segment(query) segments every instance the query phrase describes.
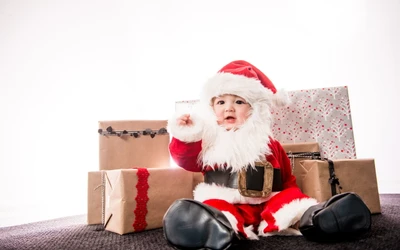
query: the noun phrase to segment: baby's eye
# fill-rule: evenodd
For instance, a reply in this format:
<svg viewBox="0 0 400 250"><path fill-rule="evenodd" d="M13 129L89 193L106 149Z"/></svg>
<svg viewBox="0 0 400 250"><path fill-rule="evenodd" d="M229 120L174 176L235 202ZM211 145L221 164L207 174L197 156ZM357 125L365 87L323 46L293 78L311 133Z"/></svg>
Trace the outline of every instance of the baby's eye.
<svg viewBox="0 0 400 250"><path fill-rule="evenodd" d="M218 102L217 100L217 105L223 105L225 102L223 100L219 100Z"/></svg>
<svg viewBox="0 0 400 250"><path fill-rule="evenodd" d="M241 100L236 100L236 104L245 104L247 103Z"/></svg>

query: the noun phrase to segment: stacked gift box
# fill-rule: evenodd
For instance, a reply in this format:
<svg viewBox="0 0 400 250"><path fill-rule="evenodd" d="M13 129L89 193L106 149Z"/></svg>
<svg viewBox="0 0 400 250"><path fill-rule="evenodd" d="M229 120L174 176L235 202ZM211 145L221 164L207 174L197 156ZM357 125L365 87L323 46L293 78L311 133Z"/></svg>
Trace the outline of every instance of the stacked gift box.
<svg viewBox="0 0 400 250"><path fill-rule="evenodd" d="M272 131L275 138L281 142L291 161L293 173L296 177L297 183L303 192L321 202L329 199L332 195L342 192L355 192L361 197L373 213L380 213L381 211L374 159L357 159L351 115L350 103L347 86L319 88L314 89L287 91L291 102L287 107L275 108L271 111L272 119ZM175 108L178 112L190 112L198 104L198 100L176 101ZM327 159L331 160L333 175L330 171L330 165Z"/></svg>
<svg viewBox="0 0 400 250"><path fill-rule="evenodd" d="M100 121L98 130L99 136L99 170L88 172L88 199L87 224L102 224L106 230L120 234L124 234L162 227L162 218L168 208L176 199L193 197L193 187L199 176L180 168L174 168L170 166L170 157L168 147L170 137L166 128L167 120L132 120L130 121Z"/></svg>

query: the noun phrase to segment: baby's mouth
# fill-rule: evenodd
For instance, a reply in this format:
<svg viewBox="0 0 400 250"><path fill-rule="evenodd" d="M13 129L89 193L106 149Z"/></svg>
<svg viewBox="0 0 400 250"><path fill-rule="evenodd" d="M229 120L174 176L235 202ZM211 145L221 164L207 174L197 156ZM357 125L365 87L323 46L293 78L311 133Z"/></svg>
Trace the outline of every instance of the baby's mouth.
<svg viewBox="0 0 400 250"><path fill-rule="evenodd" d="M229 116L224 119L227 120L229 122L235 121L236 118L232 116Z"/></svg>

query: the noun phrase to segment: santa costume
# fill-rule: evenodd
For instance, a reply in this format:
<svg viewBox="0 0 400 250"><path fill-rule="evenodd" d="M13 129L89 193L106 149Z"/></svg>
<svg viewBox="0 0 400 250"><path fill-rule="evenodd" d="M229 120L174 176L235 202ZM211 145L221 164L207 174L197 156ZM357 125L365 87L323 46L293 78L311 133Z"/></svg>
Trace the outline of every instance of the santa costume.
<svg viewBox="0 0 400 250"><path fill-rule="evenodd" d="M289 235L301 235L299 231L292 227L310 206L317 204L317 201L303 194L296 184L295 176L292 174L290 161L280 143L274 139L271 130L271 106L288 104L288 97L284 91L278 91L266 75L253 65L241 60L227 64L206 82L203 88L199 103L196 108L190 115L193 124L189 126L182 126L177 123L177 118L183 114L177 114L168 121L168 129L172 136L169 148L172 157L178 166L193 172L203 172L206 181L197 185L194 190L194 201L202 204L203 208L192 210L194 202L185 200L173 205L164 216L164 220L174 217L174 227L164 223L164 234L171 245L178 248L209 248L216 249L229 247L229 243L218 245L218 239L213 239L221 224L214 224L220 221L229 222L228 229L240 238L251 239L278 234ZM245 99L251 105L251 114L245 122L236 129L227 130L217 124L217 118L212 109L212 99L225 94L236 95ZM201 210L210 208L217 217L204 219ZM271 173L272 177L269 188L265 184ZM187 245L189 241L196 241L198 245ZM243 192L247 189L256 189L256 192ZM197 234L197 239L190 235Z"/></svg>

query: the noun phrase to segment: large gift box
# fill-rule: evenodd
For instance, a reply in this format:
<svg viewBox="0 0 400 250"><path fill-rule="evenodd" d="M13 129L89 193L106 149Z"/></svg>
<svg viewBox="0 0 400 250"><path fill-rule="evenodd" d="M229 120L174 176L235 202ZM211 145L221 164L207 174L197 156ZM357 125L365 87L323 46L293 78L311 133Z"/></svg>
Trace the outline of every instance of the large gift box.
<svg viewBox="0 0 400 250"><path fill-rule="evenodd" d="M291 104L289 106L278 108L273 108L272 113L273 123L272 130L275 138L282 143L313 142L317 142L320 147L322 157L332 159L356 159L356 151L353 130L349 97L347 85L340 87L333 87L302 90L288 91Z"/></svg>
<svg viewBox="0 0 400 250"><path fill-rule="evenodd" d="M347 85L346 86L334 87L299 90L287 91L291 103L287 106L278 108L274 107L271 111L273 123L272 124L272 131L275 139L283 143L317 142L321 148L321 157L332 159L356 159L356 151L353 130L349 97ZM175 110L178 112L186 112L190 113L198 104L199 100L188 100L184 101L175 101Z"/></svg>
<svg viewBox="0 0 400 250"><path fill-rule="evenodd" d="M334 178L332 180L336 178L338 179L338 185L334 185L334 189L337 193L342 192L355 192L362 198L372 213L380 213L381 211L374 159L342 159L340 160L333 160ZM329 165L328 161L316 160L304 160L300 162L303 178L302 185L303 191L305 194L315 198L320 202L328 200L332 195L331 177L329 169Z"/></svg>
<svg viewBox="0 0 400 250"><path fill-rule="evenodd" d="M105 216L104 220L105 230L120 234L124 234L162 227L162 220L165 213L171 204L176 200L182 198L193 198L193 173L180 168L175 168L167 167L165 168L146 168L113 170L105 171Z"/></svg>
<svg viewBox="0 0 400 250"><path fill-rule="evenodd" d="M301 171L302 166L300 164L301 160L312 159L320 159L320 151L318 143L314 142L305 142L303 143L282 143L282 146L287 154L291 162L292 168L292 172L295 176L298 187L302 190L303 175L303 171Z"/></svg>
<svg viewBox="0 0 400 250"><path fill-rule="evenodd" d="M166 130L167 120L128 120L124 121L99 121L99 170L126 169L136 167L164 167L170 165L170 157L168 148L170 137Z"/></svg>

